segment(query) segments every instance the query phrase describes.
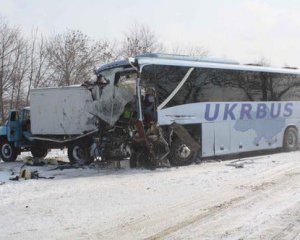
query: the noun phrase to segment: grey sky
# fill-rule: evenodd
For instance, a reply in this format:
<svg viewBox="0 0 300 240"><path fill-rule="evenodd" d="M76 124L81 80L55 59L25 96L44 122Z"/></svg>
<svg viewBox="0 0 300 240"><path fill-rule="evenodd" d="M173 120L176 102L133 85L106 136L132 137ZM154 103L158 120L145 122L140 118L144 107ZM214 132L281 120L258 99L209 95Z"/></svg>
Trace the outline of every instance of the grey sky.
<svg viewBox="0 0 300 240"><path fill-rule="evenodd" d="M176 45L202 45L209 49L213 57L227 57L243 62L252 62L264 57L276 66L290 65L300 67L300 46L300 1L294 0L187 0L112 0L108 1L94 0L0 0L0 13L11 23L19 25L28 33L34 27L38 27L43 33L48 34L61 32L67 29L79 29L94 38L118 39L134 21L149 25L158 35L163 43L171 48Z"/></svg>

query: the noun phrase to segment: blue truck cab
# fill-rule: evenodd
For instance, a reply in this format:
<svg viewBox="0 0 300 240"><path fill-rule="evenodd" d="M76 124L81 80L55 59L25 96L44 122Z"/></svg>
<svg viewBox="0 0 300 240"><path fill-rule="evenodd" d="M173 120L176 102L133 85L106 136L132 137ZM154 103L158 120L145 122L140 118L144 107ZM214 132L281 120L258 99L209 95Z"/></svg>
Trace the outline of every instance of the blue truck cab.
<svg viewBox="0 0 300 240"><path fill-rule="evenodd" d="M10 110L8 115L8 119L4 125L0 126L0 156L2 160L7 162L16 160L17 156L23 151L27 151L30 150L32 144L30 138L31 134L30 129L30 107L26 107L20 111L16 110Z"/></svg>

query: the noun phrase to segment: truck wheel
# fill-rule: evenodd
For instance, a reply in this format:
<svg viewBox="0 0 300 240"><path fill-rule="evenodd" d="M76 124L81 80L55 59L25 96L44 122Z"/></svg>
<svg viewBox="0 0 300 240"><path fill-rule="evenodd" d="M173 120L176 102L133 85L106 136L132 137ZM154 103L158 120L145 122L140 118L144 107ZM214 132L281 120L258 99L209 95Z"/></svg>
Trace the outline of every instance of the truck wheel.
<svg viewBox="0 0 300 240"><path fill-rule="evenodd" d="M71 164L86 165L90 164L94 159L90 154L90 150L91 144L86 144L82 143L78 142L80 143L75 143L69 146L68 149L68 157Z"/></svg>
<svg viewBox="0 0 300 240"><path fill-rule="evenodd" d="M170 159L171 165L176 166L183 166L191 164L195 159L196 158L196 154L192 151L188 145L183 142L179 138L175 138L171 146L170 153Z"/></svg>
<svg viewBox="0 0 300 240"><path fill-rule="evenodd" d="M17 149L15 148L14 144L6 141L0 144L0 155L1 159L5 162L10 162L15 161L18 155Z"/></svg>
<svg viewBox="0 0 300 240"><path fill-rule="evenodd" d="M46 156L48 153L48 149L46 148L41 147L37 146L33 146L31 149L31 153L34 158L42 158L46 157Z"/></svg>
<svg viewBox="0 0 300 240"><path fill-rule="evenodd" d="M287 151L293 151L297 150L298 146L298 132L294 127L290 127L288 128L287 128L284 135L283 146L284 150Z"/></svg>

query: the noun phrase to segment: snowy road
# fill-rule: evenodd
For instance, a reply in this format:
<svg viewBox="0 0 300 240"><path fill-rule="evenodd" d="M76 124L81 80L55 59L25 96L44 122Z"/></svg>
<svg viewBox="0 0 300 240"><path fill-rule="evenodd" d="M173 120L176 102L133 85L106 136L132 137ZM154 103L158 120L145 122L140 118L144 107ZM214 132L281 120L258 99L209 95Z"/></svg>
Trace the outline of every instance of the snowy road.
<svg viewBox="0 0 300 240"><path fill-rule="evenodd" d="M296 239L300 239L300 152L295 152L243 158L244 168L237 168L227 165L234 160L220 162L206 163L179 168L159 169L155 171L123 169L119 170L111 169L103 169L98 172L96 169L75 169L49 171L53 166L35 168L44 176L56 176L53 180L40 179L15 182L6 180L10 177L10 169L17 169L22 163L0 163L0 181L5 182L0 187L0 239L162 239Z"/></svg>

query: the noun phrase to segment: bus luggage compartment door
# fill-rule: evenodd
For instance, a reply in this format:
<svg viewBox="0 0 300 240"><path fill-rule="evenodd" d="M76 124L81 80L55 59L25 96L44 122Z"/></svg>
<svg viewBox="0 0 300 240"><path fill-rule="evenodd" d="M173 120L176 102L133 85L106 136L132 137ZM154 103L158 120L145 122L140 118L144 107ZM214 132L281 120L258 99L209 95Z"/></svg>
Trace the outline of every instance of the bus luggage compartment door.
<svg viewBox="0 0 300 240"><path fill-rule="evenodd" d="M220 122L216 123L202 123L202 157L206 157L231 153L231 149L230 148L231 144L230 137L231 133L230 128L230 122Z"/></svg>
<svg viewBox="0 0 300 240"><path fill-rule="evenodd" d="M215 128L215 155L219 155L232 153L231 152L231 131L230 122L219 122L214 124Z"/></svg>

